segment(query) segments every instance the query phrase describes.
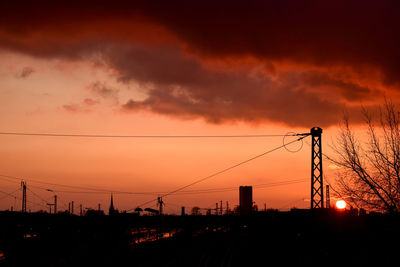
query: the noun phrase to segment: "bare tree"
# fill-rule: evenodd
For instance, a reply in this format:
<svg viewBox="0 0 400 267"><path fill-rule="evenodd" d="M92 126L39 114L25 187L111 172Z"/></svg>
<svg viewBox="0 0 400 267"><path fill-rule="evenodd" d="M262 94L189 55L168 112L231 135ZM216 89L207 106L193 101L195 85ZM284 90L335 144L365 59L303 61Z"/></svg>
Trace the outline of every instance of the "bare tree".
<svg viewBox="0 0 400 267"><path fill-rule="evenodd" d="M340 133L337 138L336 142L332 146L335 152L335 157L329 159L340 167L335 191L338 193L354 206L376 211L397 212L400 210L400 113L391 101L386 100L384 105L379 108L377 115L363 108L363 115L365 122L365 137L357 137L350 127L348 116L344 118L340 128Z"/></svg>

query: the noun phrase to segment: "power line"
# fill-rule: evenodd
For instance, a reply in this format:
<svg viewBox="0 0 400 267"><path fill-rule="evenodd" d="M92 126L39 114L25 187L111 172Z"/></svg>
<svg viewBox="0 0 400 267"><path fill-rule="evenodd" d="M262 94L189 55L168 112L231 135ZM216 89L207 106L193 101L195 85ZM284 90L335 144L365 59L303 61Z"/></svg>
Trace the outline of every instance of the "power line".
<svg viewBox="0 0 400 267"><path fill-rule="evenodd" d="M147 138L254 138L275 137L280 137L287 136L287 134L270 134L248 135L110 135L88 134L78 134L56 133L42 133L20 132L0 132L0 135L24 136L32 136L55 137L67 137L90 138L138 138L142 139ZM294 134L290 136L295 136Z"/></svg>
<svg viewBox="0 0 400 267"><path fill-rule="evenodd" d="M14 198L17 199L21 200L21 198L15 195L12 194L16 192L20 189L17 190L12 193L8 193L0 190L0 193L6 194L6 195ZM39 203L28 200L26 201L34 205L43 206L41 207L47 208L46 206Z"/></svg>
<svg viewBox="0 0 400 267"><path fill-rule="evenodd" d="M115 191L111 190L103 192L91 191L83 191L61 190L56 190L57 193L62 193L85 194L108 194L111 192L114 194L135 194L152 195L156 195L165 194L169 192L139 192L119 191ZM184 195L197 194L216 193L233 191L237 190L237 187L231 187L227 188L210 188L206 189L188 190L177 192L176 194ZM308 179L296 179L298 180L293 180L271 183L265 184L253 185L254 188L266 188L278 186L288 185L293 184L300 183L310 180ZM47 190L43 188L30 185L30 187L33 187L45 190Z"/></svg>
<svg viewBox="0 0 400 267"><path fill-rule="evenodd" d="M9 178L11 177L5 176L2 177L0 177L0 180L3 180L8 182L20 184L20 182L23 180L19 178L18 179L17 177L18 181L15 181L14 178L10 179ZM0 176L2 176L1 174Z"/></svg>
<svg viewBox="0 0 400 267"><path fill-rule="evenodd" d="M168 195L173 194L184 189L199 183L223 173L240 166L251 161L270 153L275 151L287 145L301 140L306 137L301 137L288 143L275 148L265 152L246 160L224 169L220 171L214 173L198 180L189 184L172 191L161 196L162 197L164 197Z"/></svg>
<svg viewBox="0 0 400 267"><path fill-rule="evenodd" d="M159 197L164 197L175 193L183 190L184 189L204 181L226 172L240 166L265 155L280 149L290 144L300 141L309 135L305 135L307 136L302 136L288 143L282 145L253 157L238 163L234 165L216 172L212 174L205 177L199 179L187 185L181 187L177 189L162 195ZM138 206L139 207L145 205L154 201L158 199L157 198L152 200L151 200L144 203Z"/></svg>
<svg viewBox="0 0 400 267"><path fill-rule="evenodd" d="M63 187L75 189L92 190L90 191L77 191L55 190L60 193L64 193L103 194L115 193L116 194L146 195L158 195L162 194L164 196L176 193L181 190L170 192L140 192L120 191L108 189L102 189L86 187L61 184L57 183L53 183L45 182L37 180L29 179L24 179L12 176L0 174L0 179L5 181L18 183L22 180L26 180L35 183L43 184L47 185ZM190 194L198 194L211 193L226 192L236 190L236 188L213 188L215 189L192 190L187 191L183 191L179 194L185 195ZM245 163L258 157L256 157L245 162L240 163L236 166L232 166L232 167L210 176L205 178L207 179L229 170L233 168L237 167ZM36 188L44 190L48 190L47 188L39 187L34 185L30 185L30 187ZM48 201L35 194L32 190L28 189L30 191L37 197L46 202ZM185 188L198 183L204 180L204 179L184 187ZM9 180L11 179L19 180L17 181ZM263 154L259 156L265 155Z"/></svg>
<svg viewBox="0 0 400 267"><path fill-rule="evenodd" d="M18 188L18 189L10 193L4 192L5 191L0 191L0 193L6 194L5 195L5 196L1 198L0 199L1 200L7 197L11 197L15 198L18 196L13 195L14 193L20 190L20 188Z"/></svg>
<svg viewBox="0 0 400 267"><path fill-rule="evenodd" d="M182 195L193 194L198 194L213 193L217 193L234 191L238 190L238 187L231 187L229 188L217 188L211 189L195 190L191 190L178 192L176 193ZM258 189L280 186L289 185L298 183L302 183L307 181L310 179L300 179L296 180L292 180L279 182L267 184L253 185L253 188L260 188Z"/></svg>
<svg viewBox="0 0 400 267"><path fill-rule="evenodd" d="M169 193L164 191L162 192L150 192L146 191L142 192L118 191L109 189L104 189L104 191L84 191L62 190L54 190L58 193L86 194L108 194L112 192L114 194L121 194L132 195L136 194L147 195L157 195ZM175 194L183 195L200 194L204 194L226 192L233 191L237 190L237 187L225 187L223 188L211 188L191 190L186 190L178 192ZM253 188L268 188L277 186L281 186L300 183L310 180L308 179L294 179L296 180L291 180L253 185ZM29 187L31 187L43 190L48 191L48 189L43 187L36 186L31 184ZM30 191L36 196L42 200L47 201L39 196L34 192L30 189L26 188ZM7 180L8 181L16 183L19 183L19 181ZM29 178L24 180L32 182ZM5 178L0 177L1 180ZM17 179L21 180L20 178L16 178Z"/></svg>
<svg viewBox="0 0 400 267"><path fill-rule="evenodd" d="M43 208L47 208L47 206L40 203L35 202L28 200L26 201L30 203L31 203L31 204L43 207ZM19 199L21 199L20 197Z"/></svg>
<svg viewBox="0 0 400 267"><path fill-rule="evenodd" d="M106 193L120 193L133 194L137 194L144 195L142 194L147 194L149 193L137 192L129 192L113 190L96 188L78 186L68 185L57 183L53 183L47 182L31 179L22 179L17 177L1 174L0 175L2 177L19 180L19 181L23 180L28 181L32 183L35 183L47 185L56 186L68 188L86 190L101 192ZM38 188L45 190L47 190L48 189L37 187ZM154 192L150 194L157 194L157 192ZM5 178L0 178L0 179L4 179Z"/></svg>
<svg viewBox="0 0 400 267"><path fill-rule="evenodd" d="M292 134L290 135L297 136L302 136L290 142L289 142L270 150L246 160L224 169L202 178L195 181L189 184L172 191L166 193L162 193L161 198L169 195L174 194L184 189L199 183L235 168L279 149L293 143L300 141L309 135L304 135ZM100 192L107 193L114 192L112 193L129 194L142 194L140 195L149 194L157 194L161 192L133 192L119 191L104 189L93 188L77 186L66 185L62 184L45 182L36 180L29 179L30 183L31 182L48 185L70 188L87 190ZM245 136L121 136L99 135L75 135L53 134L14 133L8 133L0 132L0 134L17 135L35 135L58 136L85 137L148 137L173 137L171 138L180 137L243 137ZM278 136L288 136L288 134L284 135L252 135L254 136L247 135L246 137L255 137ZM1 177L12 179L23 180L17 177L6 175L0 174ZM155 199L144 203L138 206L139 207L158 199ZM183 191L182 193L197 193L195 192L187 192ZM38 188L46 190L45 188ZM203 190L204 193L208 191ZM213 190L215 192L219 191Z"/></svg>
<svg viewBox="0 0 400 267"><path fill-rule="evenodd" d="M34 195L41 200L46 203L48 203L49 198L48 200L47 198L47 200L41 197L33 191L28 187L27 186L27 190L28 190Z"/></svg>
<svg viewBox="0 0 400 267"><path fill-rule="evenodd" d="M298 136L298 134L292 133L283 134L247 135L169 135L171 136L165 135L104 135L82 134L66 134L44 133L13 132L0 132L0 135L12 135L35 136L41 136L64 137L89 137L124 138L231 138L254 137L267 137ZM57 186L62 187L75 189L95 191L96 192L86 192L89 193L93 193L97 192L106 193L132 194L145 195L156 195L161 193L165 195L171 194L176 192L171 192L167 193L163 192L129 192L105 189L68 185L63 184L46 182L37 180L29 179L30 182L53 186ZM6 175L0 174L1 178L0 179L12 182L8 179L15 179L19 181L24 180L17 177ZM283 147L296 141L302 140L304 137L298 139L289 143L283 145ZM233 166L232 169L238 166L247 162L248 161L237 164L237 166ZM221 171L221 173L227 171L232 168L229 168L228 169ZM63 192L68 193L76 193L74 192L69 192L64 190ZM46 188L36 187L44 190L48 190ZM249 160L249 161L254 159L259 156ZM207 179L212 177L208 177ZM192 184L187 186L191 186ZM57 191L61 192L60 190Z"/></svg>
<svg viewBox="0 0 400 267"><path fill-rule="evenodd" d="M282 186L300 183L308 182L309 178L305 179L301 179L279 182L267 184L254 185L251 187L261 189ZM196 194L217 193L226 192L237 191L239 187L234 187L230 188L210 189L215 191L195 192L191 192L190 194ZM178 207L182 207L182 205L178 205L170 202L168 202L168 205L171 205ZM183 192L177 194L183 195L181 194L185 195L189 193L184 193L190 191L181 191ZM187 208L192 208L192 206L184 206ZM208 208L202 208L205 209L210 209ZM167 204L165 204L163 205L167 205Z"/></svg>

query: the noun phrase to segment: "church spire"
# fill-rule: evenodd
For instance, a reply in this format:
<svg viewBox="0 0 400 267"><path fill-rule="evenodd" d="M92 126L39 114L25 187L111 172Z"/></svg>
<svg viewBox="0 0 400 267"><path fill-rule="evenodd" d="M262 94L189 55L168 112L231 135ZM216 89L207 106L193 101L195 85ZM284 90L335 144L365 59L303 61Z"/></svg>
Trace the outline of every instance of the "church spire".
<svg viewBox="0 0 400 267"><path fill-rule="evenodd" d="M113 215L115 212L115 211L113 203L113 196L111 193L111 198L109 210L109 215Z"/></svg>

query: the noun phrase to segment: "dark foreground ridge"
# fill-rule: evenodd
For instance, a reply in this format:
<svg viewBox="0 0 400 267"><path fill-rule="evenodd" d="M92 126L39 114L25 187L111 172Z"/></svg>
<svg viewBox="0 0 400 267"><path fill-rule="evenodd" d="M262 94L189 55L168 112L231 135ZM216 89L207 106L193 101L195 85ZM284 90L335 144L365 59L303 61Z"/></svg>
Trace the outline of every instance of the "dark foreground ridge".
<svg viewBox="0 0 400 267"><path fill-rule="evenodd" d="M0 246L1 254L0 266L269 266L318 265L339 266L346 264L383 266L398 263L397 246L400 235L400 215L364 214L359 216L351 213L341 213L331 210L321 210L312 212L308 210L294 210L290 212L269 211L252 216L163 216L136 216L129 214L114 216L77 216L41 214L26 214L6 212L0 213Z"/></svg>

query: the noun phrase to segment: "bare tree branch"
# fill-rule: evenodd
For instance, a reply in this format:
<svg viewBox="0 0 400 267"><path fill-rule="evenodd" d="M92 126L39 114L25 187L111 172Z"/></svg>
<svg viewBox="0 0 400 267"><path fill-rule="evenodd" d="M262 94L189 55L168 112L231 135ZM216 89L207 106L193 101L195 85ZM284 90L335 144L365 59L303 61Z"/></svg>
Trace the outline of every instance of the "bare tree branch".
<svg viewBox="0 0 400 267"><path fill-rule="evenodd" d="M336 180L338 187L336 191L345 196L354 206L374 210L393 212L400 210L400 114L393 103L386 99L383 107L379 108L379 125L377 126L372 112L362 107L362 112L367 129L368 142L360 142L361 139L356 137L349 124L349 118L345 114L340 127L340 132L335 143L331 146L336 156L327 159L342 168L339 170L340 178Z"/></svg>

